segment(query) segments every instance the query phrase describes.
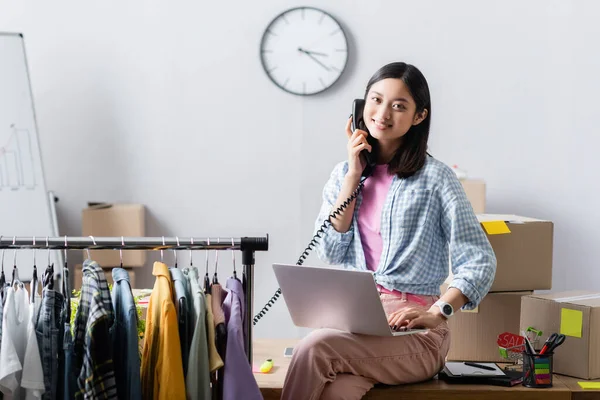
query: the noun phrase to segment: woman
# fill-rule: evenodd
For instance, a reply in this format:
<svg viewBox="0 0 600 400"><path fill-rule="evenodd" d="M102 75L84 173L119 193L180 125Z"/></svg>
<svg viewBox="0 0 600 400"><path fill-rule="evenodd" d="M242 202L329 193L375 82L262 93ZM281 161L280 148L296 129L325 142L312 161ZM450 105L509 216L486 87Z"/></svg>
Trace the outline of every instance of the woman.
<svg viewBox="0 0 600 400"><path fill-rule="evenodd" d="M284 384L282 399L359 399L377 383L392 385L422 381L432 378L443 366L451 342L447 321L456 310L475 308L489 291L495 275L496 259L492 249L454 172L426 153L431 117L431 104L428 86L424 77L416 67L403 63L391 63L378 70L368 83L365 94L364 120L377 151L367 141L368 133L362 130L351 131L351 118L346 123L348 159L335 167L323 191L324 202L317 220L317 227L350 197L360 184L365 163L361 151L369 151L377 162L360 195L330 222L317 248L319 257L330 264L342 264L348 268L372 271L390 324L394 328L426 327L426 332L394 337L379 337L355 334L329 329L316 330L302 340L295 350ZM451 259L454 277L447 290L440 299L440 287L448 275L448 266Z"/></svg>

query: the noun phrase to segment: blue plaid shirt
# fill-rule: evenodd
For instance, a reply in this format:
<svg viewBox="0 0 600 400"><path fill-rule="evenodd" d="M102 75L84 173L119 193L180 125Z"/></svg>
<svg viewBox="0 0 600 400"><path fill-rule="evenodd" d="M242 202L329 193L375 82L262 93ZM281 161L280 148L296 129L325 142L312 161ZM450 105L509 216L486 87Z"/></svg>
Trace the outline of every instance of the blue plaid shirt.
<svg viewBox="0 0 600 400"><path fill-rule="evenodd" d="M428 156L423 168L410 178L402 179L395 176L382 209L381 222L382 252L379 264L374 274L376 282L387 289L422 295L440 295L440 287L448 276L450 259L454 277L449 286L459 289L469 300L463 309L473 309L478 305L489 290L494 280L496 268L496 256L476 216L460 182L453 171L443 163ZM339 233L329 224L316 247L317 254L325 263L341 265L351 269L367 270L365 258L357 223L357 217L362 199L360 194L357 199L352 224L347 232ZM335 167L323 191L323 202L316 224L317 230L332 211L348 168L347 162L342 162Z"/></svg>

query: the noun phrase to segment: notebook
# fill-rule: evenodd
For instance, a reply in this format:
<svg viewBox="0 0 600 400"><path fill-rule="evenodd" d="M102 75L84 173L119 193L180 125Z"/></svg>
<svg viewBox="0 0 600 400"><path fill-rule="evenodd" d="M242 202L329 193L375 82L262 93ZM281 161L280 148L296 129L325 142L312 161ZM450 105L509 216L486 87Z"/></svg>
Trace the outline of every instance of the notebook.
<svg viewBox="0 0 600 400"><path fill-rule="evenodd" d="M450 373L455 376L505 376L505 373L494 363L478 362L475 364L495 369L493 371L479 368L465 364L464 362L447 362L445 366Z"/></svg>
<svg viewBox="0 0 600 400"><path fill-rule="evenodd" d="M464 365L464 363L456 362L448 362L438 374L439 379L451 384L478 384L511 387L523 383L523 376L521 371L503 371L494 363L479 363L487 366L494 367L495 371L486 371L487 375L477 373L473 374L470 367ZM451 370L460 375L454 375Z"/></svg>

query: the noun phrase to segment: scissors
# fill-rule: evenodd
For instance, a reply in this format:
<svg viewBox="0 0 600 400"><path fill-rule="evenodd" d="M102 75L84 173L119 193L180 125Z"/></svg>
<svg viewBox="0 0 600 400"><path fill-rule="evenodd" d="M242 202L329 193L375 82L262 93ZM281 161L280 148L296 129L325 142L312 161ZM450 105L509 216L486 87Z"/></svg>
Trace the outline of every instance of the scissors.
<svg viewBox="0 0 600 400"><path fill-rule="evenodd" d="M566 336L563 334L552 333L544 345L540 352L540 354L544 354L548 352L553 352L555 348L556 348L565 342Z"/></svg>

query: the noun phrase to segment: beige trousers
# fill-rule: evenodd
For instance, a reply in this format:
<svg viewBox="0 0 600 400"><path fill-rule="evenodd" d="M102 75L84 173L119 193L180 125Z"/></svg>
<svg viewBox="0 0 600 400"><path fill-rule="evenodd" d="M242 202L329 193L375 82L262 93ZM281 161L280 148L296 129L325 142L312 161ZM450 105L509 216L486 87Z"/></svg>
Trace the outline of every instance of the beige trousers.
<svg viewBox="0 0 600 400"><path fill-rule="evenodd" d="M436 328L423 333L394 337L383 337L355 334L329 329L315 330L301 341L295 349L285 380L281 400L297 400L340 399L349 400L360 399L377 383L396 385L428 380L440 371L444 364L450 343L450 334L446 321ZM418 302L410 295L407 300L393 294L381 294L381 298L386 314L408 307L417 307L427 309L437 300L439 296L419 296Z"/></svg>

